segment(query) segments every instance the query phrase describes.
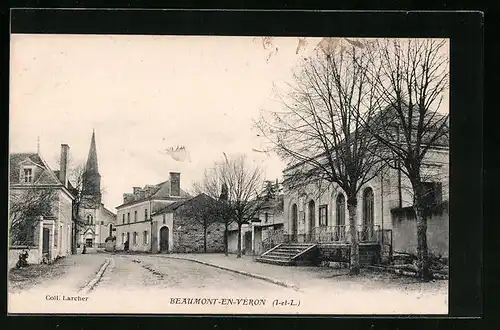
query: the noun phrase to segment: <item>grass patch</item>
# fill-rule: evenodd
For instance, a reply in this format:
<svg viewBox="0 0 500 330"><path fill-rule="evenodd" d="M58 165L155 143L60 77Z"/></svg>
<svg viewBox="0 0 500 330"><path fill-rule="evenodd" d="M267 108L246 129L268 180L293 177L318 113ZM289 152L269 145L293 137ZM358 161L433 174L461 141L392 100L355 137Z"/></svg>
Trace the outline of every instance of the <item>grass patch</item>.
<svg viewBox="0 0 500 330"><path fill-rule="evenodd" d="M30 288L44 280L59 276L65 273L68 264L65 262L65 258L61 258L51 264L31 264L26 267L18 269L16 268L10 269L8 275L9 289L16 291L21 290L25 290Z"/></svg>

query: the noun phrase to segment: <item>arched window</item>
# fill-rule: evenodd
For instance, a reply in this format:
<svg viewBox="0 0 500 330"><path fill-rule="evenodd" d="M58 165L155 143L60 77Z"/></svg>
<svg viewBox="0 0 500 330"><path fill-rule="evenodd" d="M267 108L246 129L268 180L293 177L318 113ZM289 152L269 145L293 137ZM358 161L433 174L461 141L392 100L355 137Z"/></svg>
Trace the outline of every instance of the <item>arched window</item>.
<svg viewBox="0 0 500 330"><path fill-rule="evenodd" d="M366 188L363 193L363 224L366 226L372 226L374 222L374 197L373 190L370 188Z"/></svg>
<svg viewBox="0 0 500 330"><path fill-rule="evenodd" d="M346 225L345 224L345 199L344 195L341 193L337 196L336 203L336 221L337 225L342 226Z"/></svg>
<svg viewBox="0 0 500 330"><path fill-rule="evenodd" d="M292 233L294 239L297 234L298 226L298 209L297 204L293 204L292 207L292 225L291 223L292 231L291 229Z"/></svg>
<svg viewBox="0 0 500 330"><path fill-rule="evenodd" d="M88 214L90 215L87 215L87 223L88 225L92 225L93 223L93 219L92 215Z"/></svg>

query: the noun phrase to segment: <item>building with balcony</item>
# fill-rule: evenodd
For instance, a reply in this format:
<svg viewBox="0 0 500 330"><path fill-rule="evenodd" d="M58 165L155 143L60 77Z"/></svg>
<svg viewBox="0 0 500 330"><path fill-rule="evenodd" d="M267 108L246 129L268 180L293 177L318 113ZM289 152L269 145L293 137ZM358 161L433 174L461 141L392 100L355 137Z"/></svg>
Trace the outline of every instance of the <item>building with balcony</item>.
<svg viewBox="0 0 500 330"><path fill-rule="evenodd" d="M304 166L291 165L284 170L283 193L283 229L262 240L264 252L258 260L288 265L302 258L319 260L348 261L350 241L349 223L346 194L337 184L312 180L308 185L295 186L290 179L295 171L304 171ZM398 166L386 166L374 177L358 190L355 231L359 242L361 263L376 263L388 260L396 252L416 254L417 246L417 232L412 189L409 180ZM442 139L429 148L423 161L421 176L424 180L427 202L431 211L427 220L427 238L429 253L446 258L449 254L448 248L449 234L448 228L449 220L448 214L449 189L449 151L447 139Z"/></svg>

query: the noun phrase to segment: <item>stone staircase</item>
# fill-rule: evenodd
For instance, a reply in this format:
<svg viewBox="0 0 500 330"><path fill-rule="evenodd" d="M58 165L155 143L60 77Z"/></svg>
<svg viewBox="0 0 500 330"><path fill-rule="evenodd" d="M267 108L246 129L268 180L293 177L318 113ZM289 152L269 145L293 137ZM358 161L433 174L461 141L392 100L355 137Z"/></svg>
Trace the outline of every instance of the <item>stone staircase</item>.
<svg viewBox="0 0 500 330"><path fill-rule="evenodd" d="M313 243L283 243L278 245L267 251L260 256L255 259L256 261L260 262L287 266L299 264L303 263L307 263L309 256L314 255L317 251L317 245Z"/></svg>

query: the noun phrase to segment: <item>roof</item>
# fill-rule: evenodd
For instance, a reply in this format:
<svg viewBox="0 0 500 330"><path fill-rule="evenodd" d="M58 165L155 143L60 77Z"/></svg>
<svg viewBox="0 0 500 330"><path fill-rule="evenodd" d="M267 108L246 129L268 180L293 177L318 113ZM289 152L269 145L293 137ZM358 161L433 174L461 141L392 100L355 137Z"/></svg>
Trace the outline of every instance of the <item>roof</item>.
<svg viewBox="0 0 500 330"><path fill-rule="evenodd" d="M85 171L87 173L99 173L98 168L98 162L96 148L95 135L95 131L93 131L89 152L86 164Z"/></svg>
<svg viewBox="0 0 500 330"><path fill-rule="evenodd" d="M166 207L160 209L153 213L153 215L156 215L166 213L171 213L178 209L180 207L187 204L192 203L198 202L204 200L215 200L209 196L203 193L202 193L198 195L197 196L178 201L175 202L166 206Z"/></svg>
<svg viewBox="0 0 500 330"><path fill-rule="evenodd" d="M183 198L183 199L192 197L188 193L181 188L180 191L180 196L170 196L170 180L168 180L155 185L147 185L142 189L149 189L148 193L146 193L141 197L139 198L135 195L133 200L122 204L115 208L118 208L130 205L148 200L155 199L176 199Z"/></svg>
<svg viewBox="0 0 500 330"><path fill-rule="evenodd" d="M52 171L48 165L38 153L11 153L9 159L10 172L9 175L10 183L19 183L21 178L20 177L20 171L22 164L30 164L38 167L42 169L42 171L36 174L32 181L36 184L58 185L62 184L57 175L55 171Z"/></svg>
<svg viewBox="0 0 500 330"><path fill-rule="evenodd" d="M387 106L381 110L372 118L372 122L376 125L384 125L384 126L396 124L400 121L394 118L398 115L395 110L392 106ZM446 116L437 112L433 112L428 114L430 121L428 121L434 125L446 117ZM434 144L437 147L449 147L449 139L447 135L445 135L435 141ZM308 162L304 161L297 161L292 163L287 164L283 172L293 169ZM318 160L325 156L328 152L324 151L316 155L311 155L310 159ZM413 117L412 121L415 126L417 125L418 117ZM430 138L427 135L422 138L422 142L425 143L426 138ZM446 124L449 128L449 115L446 119ZM282 181L286 182L288 180L286 178ZM407 122L408 118L404 121Z"/></svg>
<svg viewBox="0 0 500 330"><path fill-rule="evenodd" d="M116 214L105 207L103 203L101 203L102 210L103 210L111 215L111 216L116 217Z"/></svg>

